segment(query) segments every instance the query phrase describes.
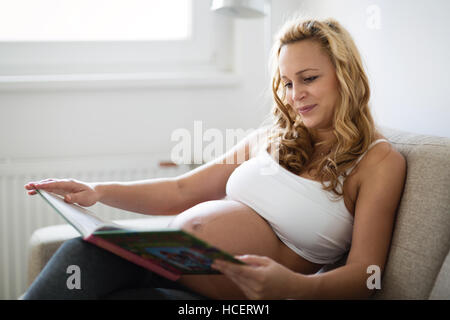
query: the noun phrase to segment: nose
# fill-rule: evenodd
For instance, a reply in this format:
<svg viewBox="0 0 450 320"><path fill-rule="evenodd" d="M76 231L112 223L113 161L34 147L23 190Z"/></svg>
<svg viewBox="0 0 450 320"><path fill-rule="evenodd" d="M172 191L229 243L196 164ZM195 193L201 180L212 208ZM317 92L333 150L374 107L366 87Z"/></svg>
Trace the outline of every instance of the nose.
<svg viewBox="0 0 450 320"><path fill-rule="evenodd" d="M294 86L292 90L292 95L291 97L293 102L298 101L299 101L303 100L306 96L306 91L305 87L298 85L296 86Z"/></svg>

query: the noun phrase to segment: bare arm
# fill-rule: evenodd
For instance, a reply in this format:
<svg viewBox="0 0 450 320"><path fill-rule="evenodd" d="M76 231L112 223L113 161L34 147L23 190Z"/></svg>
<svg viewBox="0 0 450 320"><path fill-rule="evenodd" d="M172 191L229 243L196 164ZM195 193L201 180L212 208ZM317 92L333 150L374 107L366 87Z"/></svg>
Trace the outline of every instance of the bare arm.
<svg viewBox="0 0 450 320"><path fill-rule="evenodd" d="M175 178L160 178L139 181L125 182L94 182L90 183L71 179L50 179L34 182L30 182L24 186L30 196L36 194L35 189L40 189L63 196L65 201L69 203L75 203L86 207L91 206L98 202L114 207L134 212L148 214L175 214L173 205L179 203L178 185Z"/></svg>
<svg viewBox="0 0 450 320"><path fill-rule="evenodd" d="M367 268L372 265L379 267L382 274L387 259L394 223L396 210L403 190L406 172L406 161L397 151L391 150L381 162L366 175L360 187L355 210L354 230L352 237L352 245L348 256L346 265L325 273L306 276L298 274L299 286L309 289L301 292L309 298L316 299L340 299L367 298L374 292L367 287L367 280L372 272L368 273Z"/></svg>
<svg viewBox="0 0 450 320"><path fill-rule="evenodd" d="M126 182L118 182L96 183L92 184L93 188L98 194L98 201L107 205L129 211L146 214L165 215L175 214L179 213L180 203L180 196L178 184L176 178L158 178L138 181Z"/></svg>
<svg viewBox="0 0 450 320"><path fill-rule="evenodd" d="M243 162L250 158L250 150L258 141L257 137L260 133L260 129L250 134L219 158L189 172L174 178L161 178L127 182L103 182L87 183L71 179L49 179L39 182L29 182L25 187L30 195L35 194L34 188L43 189L64 196L66 201L70 203L77 203L83 206L90 206L98 202L114 207L126 210L145 214L164 215L177 214L201 202L220 199L225 196L226 183L233 170Z"/></svg>

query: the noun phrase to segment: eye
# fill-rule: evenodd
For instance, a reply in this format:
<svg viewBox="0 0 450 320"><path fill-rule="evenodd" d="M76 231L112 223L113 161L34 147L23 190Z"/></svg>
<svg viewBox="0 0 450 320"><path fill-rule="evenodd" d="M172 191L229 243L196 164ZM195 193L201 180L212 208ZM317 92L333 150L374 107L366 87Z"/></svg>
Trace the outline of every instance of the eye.
<svg viewBox="0 0 450 320"><path fill-rule="evenodd" d="M292 83L285 83L284 86L286 88L291 88L292 87Z"/></svg>
<svg viewBox="0 0 450 320"><path fill-rule="evenodd" d="M311 77L305 78L304 81L306 83L310 83L314 81L314 80L318 78L318 76L313 76Z"/></svg>

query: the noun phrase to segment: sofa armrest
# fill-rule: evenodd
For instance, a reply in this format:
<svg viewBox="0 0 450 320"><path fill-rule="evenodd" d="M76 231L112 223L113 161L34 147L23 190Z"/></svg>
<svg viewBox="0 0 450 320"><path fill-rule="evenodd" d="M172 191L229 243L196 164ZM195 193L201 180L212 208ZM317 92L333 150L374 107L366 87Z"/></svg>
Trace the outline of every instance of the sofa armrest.
<svg viewBox="0 0 450 320"><path fill-rule="evenodd" d="M29 246L27 280L27 287L30 285L45 266L52 256L64 241L80 236L80 235L73 227L68 224L63 224L61 225L57 225L45 227L35 230L32 235L29 242ZM163 228L167 226L174 216L150 216L143 219L118 220L113 222L126 226L147 226L150 228Z"/></svg>
<svg viewBox="0 0 450 320"><path fill-rule="evenodd" d="M67 224L63 225L58 225L41 228L34 231L30 239L29 244L28 265L27 286L29 286L44 267L51 257L63 242L72 238L78 237L79 233L74 228Z"/></svg>

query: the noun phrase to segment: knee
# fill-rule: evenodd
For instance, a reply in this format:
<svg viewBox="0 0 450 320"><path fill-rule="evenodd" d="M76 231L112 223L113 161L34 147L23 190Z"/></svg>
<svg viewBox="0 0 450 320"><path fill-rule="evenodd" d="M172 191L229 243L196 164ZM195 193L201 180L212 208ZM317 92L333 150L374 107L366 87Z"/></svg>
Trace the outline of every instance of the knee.
<svg viewBox="0 0 450 320"><path fill-rule="evenodd" d="M86 242L81 238L83 237L77 237L75 238L69 239L65 241L64 241L63 245L70 246L78 246L83 244Z"/></svg>
<svg viewBox="0 0 450 320"><path fill-rule="evenodd" d="M82 237L77 237L65 241L62 243L59 249L59 250L63 251L61 250L67 251L65 250L72 251L79 251L81 247L82 248L86 246L86 241L83 240Z"/></svg>
<svg viewBox="0 0 450 320"><path fill-rule="evenodd" d="M77 237L72 239L66 240L57 250L54 255L54 259L64 260L69 261L77 261L78 264L81 261L92 261L99 255L99 251L105 251L82 239L81 237Z"/></svg>

